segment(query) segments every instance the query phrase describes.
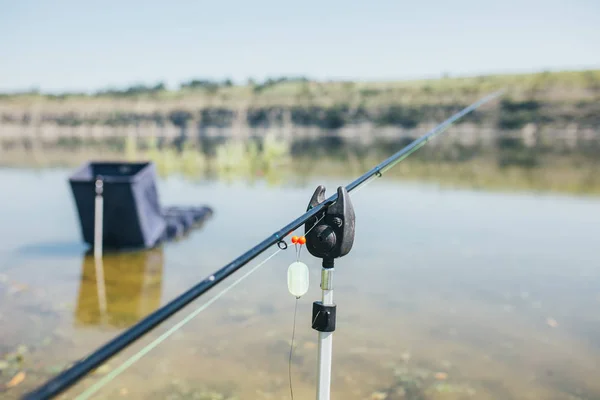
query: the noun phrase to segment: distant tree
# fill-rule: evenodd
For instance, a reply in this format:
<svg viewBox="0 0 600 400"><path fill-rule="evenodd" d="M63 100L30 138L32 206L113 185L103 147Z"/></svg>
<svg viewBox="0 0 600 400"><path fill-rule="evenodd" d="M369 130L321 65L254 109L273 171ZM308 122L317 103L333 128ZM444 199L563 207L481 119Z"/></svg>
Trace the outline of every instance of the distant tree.
<svg viewBox="0 0 600 400"><path fill-rule="evenodd" d="M194 117L193 116L189 111L185 110L173 110L169 115L169 120L176 126L181 127L185 127L187 121L192 119Z"/></svg>
<svg viewBox="0 0 600 400"><path fill-rule="evenodd" d="M134 96L142 94L152 94L167 89L163 81L153 86L147 86L143 84L139 84L133 85L125 89L117 89L111 88L102 90L98 90L95 94L97 96Z"/></svg>
<svg viewBox="0 0 600 400"><path fill-rule="evenodd" d="M257 93L269 88L274 87L282 83L295 82L308 82L308 79L305 77L289 77L284 76L280 77L270 77L266 79L263 83L254 85L254 92L258 92Z"/></svg>
<svg viewBox="0 0 600 400"><path fill-rule="evenodd" d="M348 105L337 105L325 109L320 125L324 128L333 130L338 129L342 127L346 124L346 120L348 112Z"/></svg>
<svg viewBox="0 0 600 400"><path fill-rule="evenodd" d="M423 118L423 111L418 109L405 106L394 105L383 108L381 113L375 117L375 122L381 126L400 126L409 129L415 128Z"/></svg>
<svg viewBox="0 0 600 400"><path fill-rule="evenodd" d="M157 92L166 90L166 86L164 82L161 82L152 88L152 91Z"/></svg>

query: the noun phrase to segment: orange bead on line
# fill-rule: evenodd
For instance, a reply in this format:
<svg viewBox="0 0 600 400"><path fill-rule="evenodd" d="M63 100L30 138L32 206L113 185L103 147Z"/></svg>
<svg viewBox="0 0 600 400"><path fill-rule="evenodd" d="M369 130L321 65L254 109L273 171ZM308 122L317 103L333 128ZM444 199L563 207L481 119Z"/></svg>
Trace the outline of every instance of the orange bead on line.
<svg viewBox="0 0 600 400"><path fill-rule="evenodd" d="M299 244L304 245L306 242L306 238L303 236L299 238L298 241Z"/></svg>
<svg viewBox="0 0 600 400"><path fill-rule="evenodd" d="M293 244L297 244L299 239L299 237L297 236L292 236L291 241Z"/></svg>

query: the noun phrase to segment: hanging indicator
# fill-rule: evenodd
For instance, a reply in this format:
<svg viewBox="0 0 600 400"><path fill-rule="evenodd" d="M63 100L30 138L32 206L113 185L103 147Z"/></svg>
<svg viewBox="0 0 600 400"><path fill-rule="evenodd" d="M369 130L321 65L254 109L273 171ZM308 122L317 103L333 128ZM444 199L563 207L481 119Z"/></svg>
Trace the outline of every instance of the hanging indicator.
<svg viewBox="0 0 600 400"><path fill-rule="evenodd" d="M288 266L288 289L290 293L294 296L298 298L302 296L307 293L309 286L309 273L308 266L301 262L297 261Z"/></svg>

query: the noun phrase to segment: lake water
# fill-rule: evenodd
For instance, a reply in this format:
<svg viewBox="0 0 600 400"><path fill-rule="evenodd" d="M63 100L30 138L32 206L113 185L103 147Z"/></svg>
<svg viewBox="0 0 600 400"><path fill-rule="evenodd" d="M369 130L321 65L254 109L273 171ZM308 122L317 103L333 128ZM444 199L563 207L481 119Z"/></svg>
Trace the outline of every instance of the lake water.
<svg viewBox="0 0 600 400"><path fill-rule="evenodd" d="M455 190L382 178L351 196L357 217L355 246L350 254L336 262L335 300L338 305L338 321L334 339L332 398L341 399L600 399L600 313L600 199L552 195ZM182 240L146 252L105 256L106 312L100 310L94 262L86 256L67 179L69 171L4 169L0 173L0 331L1 388L22 371L26 379L0 393L1 398L17 398L207 276L303 212L316 185L325 183L329 194L346 180L314 177L272 186L262 182L191 182L175 177L158 182L162 205L210 205L216 213L203 227ZM97 393L96 399L235 399L289 399L288 360L295 300L286 290L287 266L296 259L292 248L279 254ZM320 262L304 251L300 258L311 267L311 288L299 301L292 375L295 399L314 399L316 377L316 333L310 326L312 301L320 299L319 278ZM64 394L63 398L73 398L245 272L277 249L273 248L209 292Z"/></svg>

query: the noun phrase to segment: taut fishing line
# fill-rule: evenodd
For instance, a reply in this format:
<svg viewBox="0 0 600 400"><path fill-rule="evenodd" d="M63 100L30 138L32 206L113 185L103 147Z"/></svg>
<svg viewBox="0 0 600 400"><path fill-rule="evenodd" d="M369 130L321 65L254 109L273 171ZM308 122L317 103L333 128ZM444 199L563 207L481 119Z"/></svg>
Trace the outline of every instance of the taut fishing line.
<svg viewBox="0 0 600 400"><path fill-rule="evenodd" d="M288 370L290 391L291 399L294 400L292 381L292 363L296 325L296 321L298 302L301 296L305 294L308 289L308 267L303 263L299 261L300 252L302 245L306 243L305 237L292 236L291 240L296 249L296 261L289 266L288 271L288 288L291 294L295 296L295 304L294 311L292 335L289 354Z"/></svg>
<svg viewBox="0 0 600 400"><path fill-rule="evenodd" d="M296 323L296 319L298 303L299 298L297 297L295 300L295 304L293 322L293 326L291 344L290 346L288 371L289 377L289 383L291 399L292 400L294 399L292 381L292 363L294 343L295 335Z"/></svg>
<svg viewBox="0 0 600 400"><path fill-rule="evenodd" d="M86 400L103 387L152 350L163 342L170 336L192 320L196 316L206 309L217 300L265 264L280 252L288 247L281 248L281 247L265 259L220 292L211 299L194 310L183 319L157 338L130 357L118 367L112 371L78 396L77 395L76 400Z"/></svg>
<svg viewBox="0 0 600 400"><path fill-rule="evenodd" d="M303 245L306 244L306 236L292 236L291 241L295 246L296 250L296 261L289 266L288 271L288 290L295 298L295 306L294 311L292 335L290 347L288 367L289 383L291 399L294 400L292 380L292 362L294 346L298 300L308 291L309 285L309 273L308 266L300 261L300 253ZM316 224L306 231L305 235L309 233L316 225ZM318 224L325 216L324 213L317 221Z"/></svg>

